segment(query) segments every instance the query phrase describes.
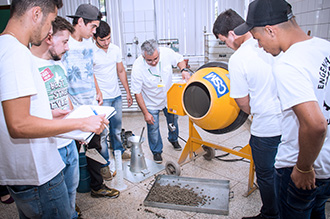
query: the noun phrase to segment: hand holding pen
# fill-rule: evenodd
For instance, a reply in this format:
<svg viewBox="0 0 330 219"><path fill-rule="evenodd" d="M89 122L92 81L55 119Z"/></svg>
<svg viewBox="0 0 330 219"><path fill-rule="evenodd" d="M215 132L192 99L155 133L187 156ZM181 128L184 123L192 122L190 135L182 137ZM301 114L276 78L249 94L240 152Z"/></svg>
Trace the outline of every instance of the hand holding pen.
<svg viewBox="0 0 330 219"><path fill-rule="evenodd" d="M95 115L99 115L96 110L91 107L92 110ZM104 124L104 127L108 130L106 131L110 132L108 126L106 125L110 122L106 122L108 123L106 124Z"/></svg>

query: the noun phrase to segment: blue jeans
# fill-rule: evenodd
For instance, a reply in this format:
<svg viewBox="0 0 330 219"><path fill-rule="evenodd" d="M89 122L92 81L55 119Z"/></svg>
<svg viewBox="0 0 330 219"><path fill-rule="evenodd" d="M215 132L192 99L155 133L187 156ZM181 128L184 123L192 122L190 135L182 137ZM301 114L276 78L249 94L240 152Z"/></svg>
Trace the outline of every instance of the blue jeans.
<svg viewBox="0 0 330 219"><path fill-rule="evenodd" d="M311 190L304 190L296 188L295 184L291 180L292 167L290 168L286 168L276 169L276 184L278 196L278 202L280 213L281 219L290 219L294 218L305 219L325 219L325 204L330 196L330 178L326 179L316 179L316 188Z"/></svg>
<svg viewBox="0 0 330 219"><path fill-rule="evenodd" d="M274 165L278 147L282 136L268 137L257 137L252 134L249 143L251 147L252 152L252 156L255 164L255 168L258 186L259 188L262 201L263 204L261 210L261 214L266 218L278 218L279 216L278 205L277 207L275 188L275 170Z"/></svg>
<svg viewBox="0 0 330 219"><path fill-rule="evenodd" d="M110 118L109 123L109 128L110 134L106 129L102 132L101 137L101 144L102 148L101 151L101 155L109 162L102 167L107 166L110 164L107 138L108 133L110 136L110 140L113 150L121 150L123 154L125 150L122 145L121 139L122 121L122 98L123 97L119 96L118 97L111 99L104 99L103 101L103 105L106 106L111 106L115 108L116 112L116 114Z"/></svg>
<svg viewBox="0 0 330 219"><path fill-rule="evenodd" d="M20 219L31 218L47 218L58 219L71 218L72 214L70 204L67 188L65 184L64 173L61 171L58 175L46 183L40 186L25 185L13 186L8 186L9 193L14 199L18 210Z"/></svg>
<svg viewBox="0 0 330 219"><path fill-rule="evenodd" d="M153 154L160 153L162 153L163 145L160 133L159 126L159 114L161 110L149 110L148 108L148 112L153 116L154 120L154 125L151 125L147 123L148 137L148 141L150 149ZM167 112L167 108L166 107L161 111L163 111L166 118L168 131L168 141L173 142L177 142L178 140L178 135L179 131L178 124L178 116ZM176 130L172 132L168 127L171 122L176 128Z"/></svg>
<svg viewBox="0 0 330 219"><path fill-rule="evenodd" d="M59 149L58 150L62 158L62 159L66 166L63 170L65 182L68 192L70 201L70 205L72 214L72 218L77 218L78 216L77 212L75 210L76 194L76 190L78 186L79 182L79 170L78 153L75 141L72 141L70 144L65 147L63 147Z"/></svg>

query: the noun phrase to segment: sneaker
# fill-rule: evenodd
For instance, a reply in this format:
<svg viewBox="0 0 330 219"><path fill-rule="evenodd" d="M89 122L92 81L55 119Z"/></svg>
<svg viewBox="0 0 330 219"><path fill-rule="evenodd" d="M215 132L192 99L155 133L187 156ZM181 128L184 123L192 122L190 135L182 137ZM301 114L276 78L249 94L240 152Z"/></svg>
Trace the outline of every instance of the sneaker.
<svg viewBox="0 0 330 219"><path fill-rule="evenodd" d="M263 217L261 213L256 216L248 217L244 217L241 219L262 219L266 217Z"/></svg>
<svg viewBox="0 0 330 219"><path fill-rule="evenodd" d="M124 160L125 159L130 159L131 158L131 154L129 152L125 151L124 151L122 155L122 159Z"/></svg>
<svg viewBox="0 0 330 219"><path fill-rule="evenodd" d="M120 193L118 190L112 188L108 188L105 184L103 184L100 189L96 191L92 189L91 190L91 196L94 198L102 197L115 198L119 197Z"/></svg>
<svg viewBox="0 0 330 219"><path fill-rule="evenodd" d="M75 206L75 210L77 213L78 218L81 218L82 214L81 210L80 209L76 203Z"/></svg>
<svg viewBox="0 0 330 219"><path fill-rule="evenodd" d="M106 167L102 167L100 170L100 172L102 176L105 181L110 181L112 180L112 176L110 171L109 166L104 166Z"/></svg>
<svg viewBox="0 0 330 219"><path fill-rule="evenodd" d="M162 163L162 159L163 161L161 154L162 153L155 153L154 156L154 161L159 164Z"/></svg>
<svg viewBox="0 0 330 219"><path fill-rule="evenodd" d="M172 146L173 144L174 150L181 151L182 149L178 142L171 142Z"/></svg>

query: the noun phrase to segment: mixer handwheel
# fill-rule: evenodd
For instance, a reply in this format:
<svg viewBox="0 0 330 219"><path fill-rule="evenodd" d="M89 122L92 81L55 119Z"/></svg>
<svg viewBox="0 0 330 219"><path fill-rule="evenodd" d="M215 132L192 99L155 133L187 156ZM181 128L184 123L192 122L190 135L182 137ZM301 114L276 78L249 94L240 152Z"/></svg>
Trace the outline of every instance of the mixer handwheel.
<svg viewBox="0 0 330 219"><path fill-rule="evenodd" d="M203 150L207 153L203 155L204 158L209 161L213 159L215 156L215 150L214 148L203 145L202 146Z"/></svg>
<svg viewBox="0 0 330 219"><path fill-rule="evenodd" d="M170 175L174 175L179 176L181 173L181 169L180 165L176 162L171 161L167 161L165 165L165 169L167 174Z"/></svg>

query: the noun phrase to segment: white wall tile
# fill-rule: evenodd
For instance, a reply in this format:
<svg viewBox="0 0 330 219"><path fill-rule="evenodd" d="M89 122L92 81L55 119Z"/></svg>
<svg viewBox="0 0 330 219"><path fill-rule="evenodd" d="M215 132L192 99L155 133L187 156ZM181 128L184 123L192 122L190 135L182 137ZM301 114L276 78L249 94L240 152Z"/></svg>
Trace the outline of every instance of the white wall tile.
<svg viewBox="0 0 330 219"><path fill-rule="evenodd" d="M317 18L316 13L317 12L314 11L306 13L307 17L307 24L309 25L318 23L316 21L318 20L316 20Z"/></svg>
<svg viewBox="0 0 330 219"><path fill-rule="evenodd" d="M133 12L134 11L126 11L124 12L123 13L124 16L123 17L123 22L133 22L134 21Z"/></svg>
<svg viewBox="0 0 330 219"><path fill-rule="evenodd" d="M146 39L155 39L155 35L154 32L147 32L146 35Z"/></svg>
<svg viewBox="0 0 330 219"><path fill-rule="evenodd" d="M329 23L330 21L330 9L324 9L326 10L321 10L320 13L319 22L322 23Z"/></svg>
<svg viewBox="0 0 330 219"><path fill-rule="evenodd" d="M154 19L154 11L152 10L147 10L149 11L145 11L145 20L148 21L153 21Z"/></svg>
<svg viewBox="0 0 330 219"><path fill-rule="evenodd" d="M132 22L124 22L124 33L127 33L134 32L134 23Z"/></svg>
<svg viewBox="0 0 330 219"><path fill-rule="evenodd" d="M133 0L121 0L122 5L121 9L122 7L123 12L128 11L133 11L134 9L134 7Z"/></svg>
<svg viewBox="0 0 330 219"><path fill-rule="evenodd" d="M308 10L308 0L303 0L302 3L302 11L300 12L307 12Z"/></svg>
<svg viewBox="0 0 330 219"><path fill-rule="evenodd" d="M134 34L135 33L126 33L125 35L124 33L125 42L128 43L132 43L133 42Z"/></svg>
<svg viewBox="0 0 330 219"><path fill-rule="evenodd" d="M144 11L135 11L134 16L134 18L136 22L143 21L145 20L144 13Z"/></svg>
<svg viewBox="0 0 330 219"><path fill-rule="evenodd" d="M327 37L328 31L328 24L320 24L318 30L317 36L323 38L327 38L328 36Z"/></svg>
<svg viewBox="0 0 330 219"><path fill-rule="evenodd" d="M315 2L316 4L315 0L308 0L308 10L311 11L316 9L315 6L316 8Z"/></svg>
<svg viewBox="0 0 330 219"><path fill-rule="evenodd" d="M323 0L323 8L330 8L330 1L328 0Z"/></svg>
<svg viewBox="0 0 330 219"><path fill-rule="evenodd" d="M135 31L138 32L145 32L146 28L145 30L145 22L143 21L137 21L139 22L135 22Z"/></svg>
<svg viewBox="0 0 330 219"><path fill-rule="evenodd" d="M315 8L318 10L322 9L323 1L324 0L314 0L315 2ZM330 2L329 0L328 1Z"/></svg>
<svg viewBox="0 0 330 219"><path fill-rule="evenodd" d="M154 21L146 21L145 24L145 30L148 32L153 32L155 28L154 29L155 24Z"/></svg>

